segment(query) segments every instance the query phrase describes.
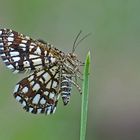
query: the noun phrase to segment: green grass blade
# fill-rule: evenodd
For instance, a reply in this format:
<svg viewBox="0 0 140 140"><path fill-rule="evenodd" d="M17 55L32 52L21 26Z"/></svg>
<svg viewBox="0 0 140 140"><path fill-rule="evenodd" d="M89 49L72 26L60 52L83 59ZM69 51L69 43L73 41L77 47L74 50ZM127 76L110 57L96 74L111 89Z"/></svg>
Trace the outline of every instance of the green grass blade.
<svg viewBox="0 0 140 140"><path fill-rule="evenodd" d="M90 66L89 68L90 64L90 51L87 55L84 68L83 82L82 89L82 99L81 114L81 121L80 136L80 140L85 140L86 134L87 117L88 106L88 102L89 88L89 72Z"/></svg>

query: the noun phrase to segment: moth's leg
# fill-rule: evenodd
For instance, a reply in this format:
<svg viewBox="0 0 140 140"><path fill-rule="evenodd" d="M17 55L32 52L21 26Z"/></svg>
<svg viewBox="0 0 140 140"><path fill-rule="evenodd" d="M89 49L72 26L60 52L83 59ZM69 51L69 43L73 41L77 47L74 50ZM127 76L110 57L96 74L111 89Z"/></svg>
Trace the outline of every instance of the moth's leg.
<svg viewBox="0 0 140 140"><path fill-rule="evenodd" d="M31 69L27 69L23 72L26 74L31 73Z"/></svg>
<svg viewBox="0 0 140 140"><path fill-rule="evenodd" d="M77 74L76 73L74 77L75 77L76 84L77 82L77 78L79 78L82 82L83 80L83 78L79 77L81 76Z"/></svg>
<svg viewBox="0 0 140 140"><path fill-rule="evenodd" d="M58 90L57 88L59 94L61 91L61 87L62 75L62 66L60 66L59 79Z"/></svg>

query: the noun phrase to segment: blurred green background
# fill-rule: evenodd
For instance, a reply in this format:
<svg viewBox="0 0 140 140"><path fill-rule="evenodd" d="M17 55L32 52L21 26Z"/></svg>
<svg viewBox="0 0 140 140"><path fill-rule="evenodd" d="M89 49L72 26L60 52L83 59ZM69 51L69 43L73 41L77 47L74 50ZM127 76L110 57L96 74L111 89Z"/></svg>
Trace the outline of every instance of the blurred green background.
<svg viewBox="0 0 140 140"><path fill-rule="evenodd" d="M82 29L84 35L90 32L93 34L79 45L76 51L80 59L84 61L86 55L89 50L91 51L91 60L90 89L88 120L86 140L140 140L140 134L139 132L140 128L140 7L140 0L67 0L22 0L0 0L0 28L9 28L29 36L35 39L40 38L51 43L59 49L65 52L71 52L73 41L77 33ZM79 140L80 122L80 116L81 96L74 87L70 104L65 107L62 104L62 100L60 99L56 113L50 116L41 115L37 115L26 113L13 97L12 94L13 89L16 83L27 75L14 75L7 69L0 60L0 140L50 140Z"/></svg>

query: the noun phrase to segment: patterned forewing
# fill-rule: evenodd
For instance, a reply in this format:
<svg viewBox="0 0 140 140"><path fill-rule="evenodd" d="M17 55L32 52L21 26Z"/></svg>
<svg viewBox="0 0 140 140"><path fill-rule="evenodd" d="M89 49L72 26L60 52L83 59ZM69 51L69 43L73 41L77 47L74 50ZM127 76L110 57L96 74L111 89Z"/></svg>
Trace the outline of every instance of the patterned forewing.
<svg viewBox="0 0 140 140"><path fill-rule="evenodd" d="M50 49L51 49L48 44L44 44L38 41L34 40L29 37L14 31L10 29L1 29L0 32L0 55L4 62L8 68L13 70L15 73L24 71L28 70L32 70L41 69L48 64L54 62L55 60L51 54L50 53Z"/></svg>
<svg viewBox="0 0 140 140"><path fill-rule="evenodd" d="M54 65L55 66L50 66L49 68L38 71L39 72L35 71L34 73L20 81L16 86L14 92L14 97L15 97L17 101L21 103L23 108L27 111L35 114L37 113L41 113L50 114L55 112L57 103L59 96L59 67Z"/></svg>

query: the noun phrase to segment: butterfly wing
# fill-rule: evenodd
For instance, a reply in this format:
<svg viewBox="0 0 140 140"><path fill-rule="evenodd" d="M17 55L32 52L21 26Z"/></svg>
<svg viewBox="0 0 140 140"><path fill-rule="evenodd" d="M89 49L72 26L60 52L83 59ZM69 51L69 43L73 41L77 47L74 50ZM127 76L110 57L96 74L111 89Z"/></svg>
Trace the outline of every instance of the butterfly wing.
<svg viewBox="0 0 140 140"><path fill-rule="evenodd" d="M49 49L51 48L47 47L47 44L44 44L38 41L34 40L29 37L14 31L10 29L1 29L0 32L0 55L6 65L9 69L12 69L15 73L24 71L29 70L34 70L43 68L48 63L50 63Z"/></svg>
<svg viewBox="0 0 140 140"><path fill-rule="evenodd" d="M55 112L57 103L59 98L59 67L54 65L53 66L49 66L48 68L38 71L36 71L32 74L22 80L18 83L17 84L14 91L14 96L18 102L20 102L25 110L34 114L39 113L51 114Z"/></svg>

